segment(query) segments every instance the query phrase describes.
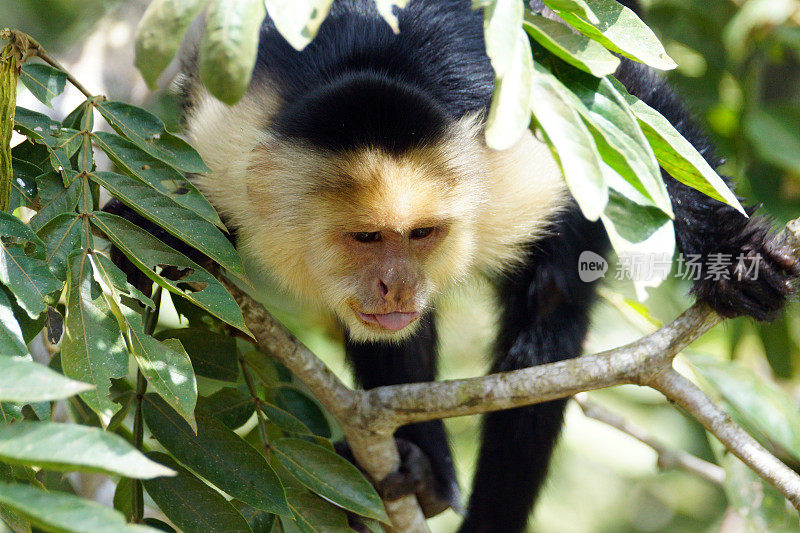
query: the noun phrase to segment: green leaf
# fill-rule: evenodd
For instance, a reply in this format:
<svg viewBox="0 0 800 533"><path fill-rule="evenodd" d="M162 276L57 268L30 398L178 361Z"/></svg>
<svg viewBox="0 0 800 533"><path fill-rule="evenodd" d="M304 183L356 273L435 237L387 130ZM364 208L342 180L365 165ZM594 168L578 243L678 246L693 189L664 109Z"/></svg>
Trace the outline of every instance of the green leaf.
<svg viewBox="0 0 800 533"><path fill-rule="evenodd" d="M32 533L30 522L17 513L0 505L0 520L14 533Z"/></svg>
<svg viewBox="0 0 800 533"><path fill-rule="evenodd" d="M128 308L123 310L119 307L122 303L121 297L139 291L126 283L124 274L107 258L100 259L96 255L92 263L96 278L102 280L110 296L108 302L125 336L129 350L134 356L141 372L156 392L163 398L196 430L194 411L197 398L197 385L190 359L178 341L162 343L145 333L141 316Z"/></svg>
<svg viewBox="0 0 800 533"><path fill-rule="evenodd" d="M617 183L610 183L609 201L601 218L614 250L620 258L631 257L635 258L647 254L664 261L671 262L675 248L675 235L673 221L659 209L652 206L642 205L630 199L637 192L619 177ZM639 300L643 301L647 296L645 288L659 286L669 273L669 268L653 269L652 276L648 278L643 276L631 276ZM608 168L607 177L616 174Z"/></svg>
<svg viewBox="0 0 800 533"><path fill-rule="evenodd" d="M63 127L61 123L54 121L42 113L35 112L24 108L17 107L15 117L15 129L33 141L44 144L49 154L49 164L55 170L61 172L71 168L70 159L80 147L82 140L78 131ZM67 178L64 174L65 185Z"/></svg>
<svg viewBox="0 0 800 533"><path fill-rule="evenodd" d="M194 212L180 205L172 198L133 178L111 172L98 171L88 174L90 178L105 188L108 192L145 217L201 252L237 277L246 279L241 259L231 243L216 226L202 218Z"/></svg>
<svg viewBox="0 0 800 533"><path fill-rule="evenodd" d="M143 335L133 344L139 367L156 392L181 414L194 429L196 425L193 415L197 400L197 385L190 358L178 340L168 339L162 343L149 336Z"/></svg>
<svg viewBox="0 0 800 533"><path fill-rule="evenodd" d="M69 256L69 276L67 281L65 330L61 354L61 363L66 376L95 385L95 390L82 393L81 398L106 422L121 407L109 399L108 394L112 378L121 378L128 374L128 354L117 322L109 307L99 284L95 280L92 266L86 251Z"/></svg>
<svg viewBox="0 0 800 533"><path fill-rule="evenodd" d="M513 64L515 58L514 53L519 45L518 30L522 24L524 7L521 2L496 1L490 3L484 7L484 38L486 45L486 51L489 56L496 78L503 77Z"/></svg>
<svg viewBox="0 0 800 533"><path fill-rule="evenodd" d="M313 435L307 426L292 414L274 405L265 403L260 406L262 410L272 424L284 431L300 435Z"/></svg>
<svg viewBox="0 0 800 533"><path fill-rule="evenodd" d="M7 425L14 421L21 421L24 417L22 413L22 409L23 405L19 404L0 402L0 420Z"/></svg>
<svg viewBox="0 0 800 533"><path fill-rule="evenodd" d="M781 379L791 379L794 374L794 355L799 352L798 345L792 333L792 326L789 312L780 316L769 322L759 322L756 326L758 335L764 347L764 353L776 378Z"/></svg>
<svg viewBox="0 0 800 533"><path fill-rule="evenodd" d="M534 116L539 126L544 132L561 168L570 191L586 217L591 220L597 220L608 202L608 189L601 168L601 158L592 135L574 105L568 89L546 69L535 63L531 88L531 103Z"/></svg>
<svg viewBox="0 0 800 533"><path fill-rule="evenodd" d="M249 395L236 388L230 387L225 387L215 392L204 400L204 412L219 419L225 426L231 429L239 428L249 420L255 411L254 399Z"/></svg>
<svg viewBox="0 0 800 533"><path fill-rule="evenodd" d="M115 215L99 211L92 213L91 223L102 231L124 255L155 282L169 291L182 296L227 323L249 334L244 322L241 311L236 303L220 282L203 268L129 221ZM188 272L179 280L172 280L154 271L155 267L171 266ZM191 290L190 284L194 286L195 290Z"/></svg>
<svg viewBox="0 0 800 533"><path fill-rule="evenodd" d="M296 417L316 435L327 438L331 438L331 430L326 417L323 411L314 399L294 388L290 386L278 386L267 388L269 397L274 405L292 414Z"/></svg>
<svg viewBox="0 0 800 533"><path fill-rule="evenodd" d="M35 178L42 173L41 169L32 163L12 157L13 178L11 184L11 194L10 203L8 211L13 212L18 206L27 206L32 203L38 192Z"/></svg>
<svg viewBox="0 0 800 533"><path fill-rule="evenodd" d="M31 92L40 101L52 108L51 100L62 93L65 87L67 78L67 74L48 65L41 64L27 63L22 66L20 76L20 80Z"/></svg>
<svg viewBox="0 0 800 533"><path fill-rule="evenodd" d="M382 501L372 486L355 466L337 454L324 447L297 438L282 438L271 443L271 448L285 468L310 490L341 507L355 513L389 523Z"/></svg>
<svg viewBox="0 0 800 533"><path fill-rule="evenodd" d="M282 382L291 382L292 378L291 373L269 356L263 353L254 350L245 353L243 357L247 363L248 367L265 386L275 386Z"/></svg>
<svg viewBox="0 0 800 533"><path fill-rule="evenodd" d="M798 133L800 126L800 106L777 105L768 107L752 109L745 114L743 121L744 132L760 156L767 161L781 168L786 169L794 173L800 173L800 137Z"/></svg>
<svg viewBox="0 0 800 533"><path fill-rule="evenodd" d="M737 209L744 214L744 210L739 201L723 180L689 141L685 139L664 116L634 96L630 95L622 84L614 78L608 78L623 97L638 120L643 132L654 151L661 167L677 180Z"/></svg>
<svg viewBox="0 0 800 533"><path fill-rule="evenodd" d="M116 486L113 498L113 507L127 517L132 515L132 493L134 484L134 480L122 477L119 481ZM174 469L172 470L176 472L178 472Z"/></svg>
<svg viewBox="0 0 800 533"><path fill-rule="evenodd" d="M45 256L45 246L29 226L10 214L0 211L0 234L3 238L0 242L0 282L11 290L20 306L34 319L46 310L49 295L62 288L62 284L51 274L47 265L43 260ZM18 244L8 244L11 237L33 244L33 250Z"/></svg>
<svg viewBox="0 0 800 533"><path fill-rule="evenodd" d="M259 510L238 501L232 501L234 506L247 521L254 533L273 533L273 529L276 521L276 515Z"/></svg>
<svg viewBox="0 0 800 533"><path fill-rule="evenodd" d="M150 88L155 91L158 77L169 64L177 51L182 40L191 23L200 13L210 0L154 0L150 4L142 17L135 35L135 64Z"/></svg>
<svg viewBox="0 0 800 533"><path fill-rule="evenodd" d="M90 100L86 100L80 104L67 115L62 122L64 127L76 130L83 130L92 131L94 124L94 114L87 116L86 112L89 107ZM92 103L92 110L94 106L94 103Z"/></svg>
<svg viewBox="0 0 800 533"><path fill-rule="evenodd" d="M23 422L4 426L0 425L0 458L9 463L39 467L51 470L66 471L87 471L121 475L129 478L144 479L171 475L175 472L149 459L120 436L95 428L73 424L39 421L41 422Z"/></svg>
<svg viewBox="0 0 800 533"><path fill-rule="evenodd" d="M541 15L526 14L523 26L529 35L545 48L568 63L599 78L615 72L620 63L619 59L600 44L581 34L573 33L566 25L547 19Z"/></svg>
<svg viewBox="0 0 800 533"><path fill-rule="evenodd" d="M45 259L49 266L51 272L59 281L66 281L68 268L67 257L75 250L83 246L88 246L85 237L84 226L81 222L81 217L75 213L63 213L53 218L37 231L37 235L45 245L47 251Z"/></svg>
<svg viewBox="0 0 800 533"><path fill-rule="evenodd" d="M290 510L286 503L283 488L277 476L262 455L215 418L199 409L196 413L198 429L196 435L184 420L158 396L148 394L143 405L144 416L151 433L176 459L228 494L262 510L279 514L290 515Z"/></svg>
<svg viewBox="0 0 800 533"><path fill-rule="evenodd" d="M543 3L550 7L553 11L558 12L566 11L567 12L572 12L594 24L598 23L599 21L585 0L544 0Z"/></svg>
<svg viewBox="0 0 800 533"><path fill-rule="evenodd" d="M405 8L409 0L375 0L376 7L379 13L384 20L392 29L394 33L399 33L399 22L397 17L394 13L394 8L401 9Z"/></svg>
<svg viewBox="0 0 800 533"><path fill-rule="evenodd" d="M287 498L294 514L294 521L291 525L303 532L310 533L321 533L331 531L348 531L348 517L343 510L322 499L295 482L296 485L286 483ZM287 519L281 516L281 521L284 526L284 532L289 533L290 529L286 527Z"/></svg>
<svg viewBox="0 0 800 533"><path fill-rule="evenodd" d="M160 532L172 533L176 533L176 530L171 526L165 522L155 518L148 517L143 519L143 523L148 526L154 528Z"/></svg>
<svg viewBox="0 0 800 533"><path fill-rule="evenodd" d="M645 198L646 204L654 205L673 218L672 206L655 155L638 122L620 93L607 78L598 79L570 67L557 68L556 74L560 80L581 102L575 102L576 108L588 123L603 161Z"/></svg>
<svg viewBox="0 0 800 533"><path fill-rule="evenodd" d="M31 361L0 357L0 401L16 402L25 403L63 399L92 389L93 385L69 379L47 367Z"/></svg>
<svg viewBox="0 0 800 533"><path fill-rule="evenodd" d="M334 0L265 0L267 10L278 31L297 50L302 50L315 37L319 27L327 15Z"/></svg>
<svg viewBox="0 0 800 533"><path fill-rule="evenodd" d="M120 170L150 186L171 198L184 207L193 211L206 220L219 227L225 229L212 205L182 173L146 153L130 141L117 135L100 131L92 132L92 137L97 145L112 161Z"/></svg>
<svg viewBox="0 0 800 533"><path fill-rule="evenodd" d="M39 175L47 170L51 169L49 161L50 155L46 146L26 138L26 139L12 148L12 159L24 161L39 168L39 171L32 175L34 177Z"/></svg>
<svg viewBox="0 0 800 533"><path fill-rule="evenodd" d="M716 390L730 406L739 419L746 428L756 430L781 446L796 459L800 460L800 415L791 396L783 391L777 386L762 379L755 373L735 363L717 361L709 357L692 356L688 359L693 369Z"/></svg>
<svg viewBox="0 0 800 533"><path fill-rule="evenodd" d="M675 68L676 64L667 54L662 45L649 27L641 21L635 13L614 0L586 0L586 4L590 7L598 22L592 22L582 17L576 12L570 12L562 9L556 11L562 19L570 25L589 37L599 42L612 51L617 52L631 59L642 62L659 69L668 70Z"/></svg>
<svg viewBox="0 0 800 533"><path fill-rule="evenodd" d="M486 8L484 33L487 45L487 51L495 71L495 88L486 125L485 139L488 145L497 150L507 149L517 142L530 123L531 80L533 64L528 38L522 27L523 4L519 2L497 2Z"/></svg>
<svg viewBox="0 0 800 533"><path fill-rule="evenodd" d="M63 174L53 171L36 177L36 179L41 207L36 214L30 221L31 228L37 232L58 214L74 212L80 198L82 190L82 180L76 179L77 172L70 170L65 170ZM66 175L66 179L69 185L64 187L62 175Z"/></svg>
<svg viewBox="0 0 800 533"><path fill-rule="evenodd" d="M108 256L101 254L94 254L93 257L94 262L93 267L103 272L102 276L105 282L116 292L118 296L138 301L142 306L154 309L155 305L153 301L139 290L128 282L126 274L118 267L113 262ZM136 308L130 305L122 299L122 303L131 308Z"/></svg>
<svg viewBox="0 0 800 533"><path fill-rule="evenodd" d="M47 492L28 485L0 482L0 504L26 517L34 524L49 532L68 533L157 533L157 530L144 526L126 524L123 515L101 504L69 494L56 492Z"/></svg>
<svg viewBox="0 0 800 533"><path fill-rule="evenodd" d="M27 346L20 326L14 314L11 300L5 291L0 290L0 358L12 357L19 358L26 358L30 359Z"/></svg>
<svg viewBox="0 0 800 533"><path fill-rule="evenodd" d="M349 530L347 516L342 510L338 509L326 501L307 491L297 491L289 489L292 507L295 514L295 523L304 531L311 533L319 533L329 531L345 531Z"/></svg>
<svg viewBox="0 0 800 533"><path fill-rule="evenodd" d="M45 322L46 312L32 320L28 315L18 304L13 294L8 287L0 284L0 293L4 294L0 302L0 307L4 307L6 316L13 316L19 326L25 343L28 344L40 333L45 326Z"/></svg>
<svg viewBox="0 0 800 533"><path fill-rule="evenodd" d="M229 335L225 335L200 327L184 328L163 330L154 335L161 340L173 338L179 340L189 355L196 374L200 376L227 382L236 382L239 376L238 353L235 339Z"/></svg>
<svg viewBox="0 0 800 533"><path fill-rule="evenodd" d="M260 27L266 15L264 0L218 0L209 7L206 17L206 27L199 49L199 68L202 79L207 89L218 99L230 105L236 103L247 90L257 56Z"/></svg>
<svg viewBox="0 0 800 533"><path fill-rule="evenodd" d="M143 484L148 493L171 522L187 533L253 533L244 517L218 492L196 477L190 472L176 463L172 458L163 453L152 452L147 454L153 460L177 472L177 476L147 480Z"/></svg>
<svg viewBox="0 0 800 533"><path fill-rule="evenodd" d="M167 131L163 122L160 118L141 108L117 101L96 102L96 108L114 129L118 133L131 141L146 153L180 171L195 173L202 173L209 172L209 168L204 164L201 157L186 141Z"/></svg>

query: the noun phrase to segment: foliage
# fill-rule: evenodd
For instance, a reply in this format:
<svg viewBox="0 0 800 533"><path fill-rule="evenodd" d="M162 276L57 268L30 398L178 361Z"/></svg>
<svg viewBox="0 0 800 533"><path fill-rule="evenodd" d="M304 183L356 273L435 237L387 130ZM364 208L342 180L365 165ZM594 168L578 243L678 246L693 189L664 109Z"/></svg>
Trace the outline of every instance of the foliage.
<svg viewBox="0 0 800 533"><path fill-rule="evenodd" d="M224 224L186 175L207 170L199 155L149 111L92 95L61 121L13 105L17 78L46 106L64 90L68 75L54 66L28 60L19 69L4 51L0 72L0 109L15 122L0 123L0 182L10 187L0 198L0 287L0 518L15 531L156 531L165 524L142 519L143 489L171 522L184 531L325 531L346 529L347 512L385 522L384 506L360 472L335 454L330 439L338 433L319 406L283 367L229 336L234 329L248 334L238 307L210 271L126 221L99 210L100 188L219 264L228 275L247 285L240 259L226 238ZM497 78L486 138L495 149L511 146L530 125L551 146L574 196L588 217L605 222L617 251L672 252L672 212L658 167L709 195L741 209L737 200L706 161L662 116L626 92L612 76L621 55L664 69L676 66L654 34L634 13L611 0L546 0L576 33L510 0L476 0L484 12L487 47ZM257 30L268 11L289 42L299 50L310 42L329 9L331 0L153 0L137 34L137 66L152 85L174 55L191 21L206 7L208 31L201 45L201 73L212 94L233 104L246 89L255 58ZM730 406L735 416L768 445L800 464L795 405L783 389L726 362L693 360L693 368ZM796 179L800 166L797 103L765 102L753 94L757 107L712 108L712 123L733 145L743 132L748 146L734 163L752 175L749 165L758 153ZM796 52L800 45L789 15L780 20L757 0L750 0L719 34L735 68L746 68L749 45L755 41L766 55L776 45ZM784 501L737 462L720 455L718 462L729 472L725 488L731 503L755 524L787 525ZM113 511L73 494L68 480L50 472L102 472L118 482ZM130 285L107 253L112 243L158 287L151 296ZM58 353L47 365L34 361L27 346L43 328ZM160 307L169 298L190 327L156 330ZM405 1L377 0L379 11L397 31L393 10ZM55 400L69 404L71 424L52 423ZM113 171L97 171L94 158L98 148L113 162ZM8 140L12 127L27 139L11 149ZM95 118L102 117L114 133L96 129Z"/></svg>
<svg viewBox="0 0 800 533"><path fill-rule="evenodd" d="M214 209L188 180L187 174L207 170L199 155L184 141L166 130L161 120L143 109L88 94L87 99L61 122L25 108L10 109L4 140L13 128L27 139L13 148L5 141L8 194L8 209L0 212L0 282L0 398L4 422L0 427L0 517L16 531L29 531L32 525L47 531L155 531L154 526L125 524L142 518L142 484L171 522L189 531L248 531L274 522L274 514L304 530L317 531L335 518L346 524L345 510L386 521L382 502L362 474L333 451L327 421L316 403L294 384L291 375L255 351L244 357L229 332L234 328L248 335L239 307L211 272L122 218L98 209L100 188L213 260L231 276L248 284L240 259ZM12 104L17 76L46 106L65 89L66 73L46 64L26 62L19 70L13 62L4 60L3 79L5 107ZM70 481L41 474L52 471L101 472L119 479L114 511L63 491ZM190 321L191 328L154 332L164 290L184 300L174 302ZM159 288L150 297L128 283L125 274L107 255L111 242ZM47 366L33 360L27 345L44 324L58 354ZM77 425L52 423L53 400L69 399ZM236 385L198 395L198 376ZM157 443L172 455L146 452L143 421ZM115 164L115 171L98 171L94 163L97 148ZM131 360L137 366L138 382L135 390L127 381ZM116 133L94 130L98 113ZM33 44L27 55L50 58ZM192 518L211 509L217 510L199 523ZM262 439L251 440L253 425L259 426ZM180 503L169 496L179 492Z"/></svg>

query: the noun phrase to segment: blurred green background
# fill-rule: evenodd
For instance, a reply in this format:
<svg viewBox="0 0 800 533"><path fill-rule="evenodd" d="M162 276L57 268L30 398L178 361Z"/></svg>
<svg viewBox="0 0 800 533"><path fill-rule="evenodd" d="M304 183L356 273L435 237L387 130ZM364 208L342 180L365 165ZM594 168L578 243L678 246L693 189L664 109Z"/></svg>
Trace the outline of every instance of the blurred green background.
<svg viewBox="0 0 800 533"><path fill-rule="evenodd" d="M738 193L781 224L800 215L800 3L796 0L649 0L643 18L656 32L680 67L666 75L712 137L726 161L721 171L737 179ZM797 531L797 516L787 512L779 500L770 500L769 489L725 459L703 429L653 392L630 386L590 394L591 399L612 409L666 443L727 467L728 481L724 489L683 471L659 472L653 450L612 428L585 417L573 403L569 407L566 427L530 531L567 533L749 531ZM702 367L702 355L710 355L726 369L743 370L753 379L729 380L724 385L699 379L708 392L740 407L734 414L782 459L798 470L798 452L769 431L800 436L800 428L791 425L800 392L800 318L794 303L783 317L765 326L741 319L726 322L694 345L679 361L687 373ZM0 27L11 26L30 33L71 68L114 70L114 76L96 77L96 83L116 97L147 105L164 116L168 124L177 125L173 100L167 91L148 95L130 61L130 35L145 1L59 0L0 0ZM670 320L690 303L685 282L672 279L651 293L643 308L634 302L631 285L609 279L596 310L586 352L618 346L642 335L656 324ZM488 366L492 314L488 289L482 286L447 301L441 325L443 340L442 377L463 377L481 374ZM325 326L309 326L282 297L271 299L272 307L312 349L324 357L341 376L347 373L337 335ZM466 497L477 445L478 418L466 417L447 421ZM787 400L773 409L787 411L764 426L732 398L764 397L763 387ZM432 521L434 531L453 531L459 518L450 511ZM20 105L31 104L22 96Z"/></svg>

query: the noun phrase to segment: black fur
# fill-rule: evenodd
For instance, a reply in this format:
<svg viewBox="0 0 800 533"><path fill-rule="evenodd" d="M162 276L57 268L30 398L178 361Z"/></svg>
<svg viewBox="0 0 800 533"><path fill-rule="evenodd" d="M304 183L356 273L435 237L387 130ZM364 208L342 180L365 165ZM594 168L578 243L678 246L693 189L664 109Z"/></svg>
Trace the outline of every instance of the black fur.
<svg viewBox="0 0 800 533"><path fill-rule="evenodd" d="M275 29L271 21L267 21L262 30L257 63L254 73L257 78L266 79L279 91L281 98L288 103L342 76L364 71L380 75L414 87L446 109L451 118L459 118L468 113L485 109L490 102L493 85L493 74L485 51L481 13L471 9L470 0L414 1L398 14L400 32L396 35L377 13L372 0L338 0L333 6L313 42L300 52L295 51Z"/></svg>
<svg viewBox="0 0 800 533"><path fill-rule="evenodd" d="M346 337L345 349L359 384L366 389L395 384L431 381L436 380L437 366L437 334L433 315L429 313L421 319L420 327L414 335L398 343L356 342ZM396 433L396 438L405 439L417 445L430 459L436 483L436 492L440 500L460 507L460 496L446 433L443 422L438 420L401 427Z"/></svg>
<svg viewBox="0 0 800 533"><path fill-rule="evenodd" d="M390 78L383 74L362 71L357 73L343 75L332 82L297 98L283 108L274 120L273 127L275 131L287 137L304 140L318 147L338 151L342 151L357 147L379 147L397 156L412 148L430 143L443 135L449 122L446 112L438 103L427 96L416 87ZM393 128L386 128L386 124L392 124Z"/></svg>
<svg viewBox="0 0 800 533"><path fill-rule="evenodd" d="M525 266L499 282L498 299L502 306L496 350L497 357L492 367L491 372L503 372L575 357L581 354L583 341L589 324L589 310L594 297L594 285L582 282L578 276L578 259L582 251L589 250L602 255L608 247L603 225L587 221L574 205L556 221L553 234L531 248ZM483 444L480 453L467 517L460 531L485 531L512 532L524 530L529 512L546 475L550 457L562 424L565 399L542 404L490 414L485 417L483 429Z"/></svg>
<svg viewBox="0 0 800 533"><path fill-rule="evenodd" d="M372 0L337 0L316 39L302 52L295 51L267 20L263 28L253 84L271 84L284 104L275 123L264 127L331 151L372 144L396 154L438 135L447 124L471 112L485 112L491 99L493 76L484 48L481 14L472 10L470 0L413 0L399 15L401 33L395 35L376 12ZM581 282L577 275L578 256L584 249L604 253L608 243L601 225L587 222L574 205L555 222L552 235L530 247L526 265L507 273L497 281L498 301L503 308L493 371L505 371L581 355L595 286ZM563 419L564 400L487 415L483 429L483 443L463 532L512 532L523 530L531 507L542 486ZM767 268L758 279L733 279L725 283L699 279L692 291L726 316L746 314L763 320L781 308L791 292L788 273L800 273L770 242L770 226L763 218L750 218L664 175L674 208L677 242L682 252L707 257L714 253L763 254ZM347 342L347 352L361 386L367 388L398 383L433 380L436 376L436 333L433 315L427 315L418 333L399 344ZM662 113L715 166L719 164L707 139L702 135L675 94L648 68L624 58L617 75L631 92ZM443 424L438 421L403 427L396 434L423 451L431 461L438 498L452 503L459 498L455 475ZM112 209L148 226L145 220L118 203ZM159 235L178 248L171 236ZM623 3L637 9L636 1Z"/></svg>

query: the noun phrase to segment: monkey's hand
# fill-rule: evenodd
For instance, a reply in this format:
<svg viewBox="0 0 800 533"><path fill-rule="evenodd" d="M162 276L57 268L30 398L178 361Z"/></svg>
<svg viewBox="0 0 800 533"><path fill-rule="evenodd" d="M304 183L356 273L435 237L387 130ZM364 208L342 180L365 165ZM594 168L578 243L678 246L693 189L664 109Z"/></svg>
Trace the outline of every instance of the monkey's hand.
<svg viewBox="0 0 800 533"><path fill-rule="evenodd" d="M699 299L705 301L721 315L727 317L747 315L759 320L770 320L781 310L795 290L800 273L800 262L795 260L789 247L781 243L777 235L770 228L768 221L761 217L752 217L738 230L718 243L714 252L706 256L701 278L695 282L692 291ZM728 262L724 271L712 272L711 263L717 260L724 260Z"/></svg>
<svg viewBox="0 0 800 533"><path fill-rule="evenodd" d="M451 502L440 495L436 487L436 482L430 461L424 452L414 443L406 439L396 438L396 443L400 456L400 464L397 470L391 473L383 480L374 484L377 492L385 500L395 500L408 495L415 495L426 519L435 516L452 506ZM336 451L342 456L357 465L350 449L345 440L335 444Z"/></svg>

